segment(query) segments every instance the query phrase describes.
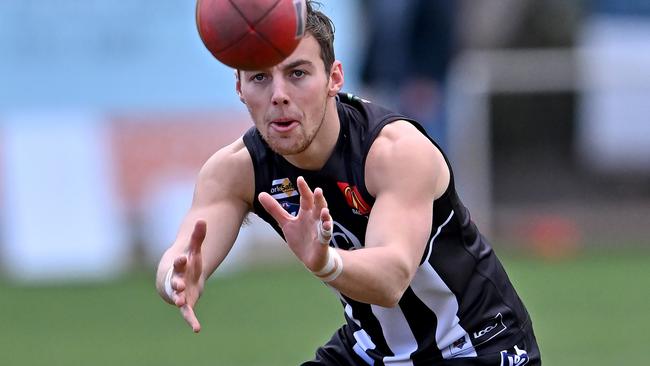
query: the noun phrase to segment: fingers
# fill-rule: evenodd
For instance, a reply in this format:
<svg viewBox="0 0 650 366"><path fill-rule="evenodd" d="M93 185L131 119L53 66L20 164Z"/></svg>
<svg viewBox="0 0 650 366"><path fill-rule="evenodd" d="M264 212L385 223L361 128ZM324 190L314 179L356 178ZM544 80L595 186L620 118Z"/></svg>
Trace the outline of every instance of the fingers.
<svg viewBox="0 0 650 366"><path fill-rule="evenodd" d="M193 308L187 301L186 294L183 292L179 293L176 293L174 297L174 303L179 309L184 319L191 328L192 328L193 332L198 333L201 328L200 324L194 312Z"/></svg>
<svg viewBox="0 0 650 366"><path fill-rule="evenodd" d="M321 188L316 188L314 192L314 198L313 198L315 206L316 212L321 212L323 208L327 208L328 206L324 196L323 191Z"/></svg>
<svg viewBox="0 0 650 366"><path fill-rule="evenodd" d="M258 199L263 207L276 221L281 228L289 221L293 218L272 196L265 192L263 192L258 195Z"/></svg>
<svg viewBox="0 0 650 366"><path fill-rule="evenodd" d="M174 273L183 273L185 270L187 263L187 256L183 255L176 258L173 263L174 271Z"/></svg>
<svg viewBox="0 0 650 366"><path fill-rule="evenodd" d="M181 307L187 304L185 292L175 292L173 296L173 301L175 306L180 308Z"/></svg>
<svg viewBox="0 0 650 366"><path fill-rule="evenodd" d="M179 285L178 276L181 275L186 271L188 258L185 254L176 258L173 263L173 270L171 280L171 285L174 290L179 291Z"/></svg>
<svg viewBox="0 0 650 366"><path fill-rule="evenodd" d="M172 277L171 282L171 286L173 290L177 292L181 292L185 290L186 287L183 279L178 277Z"/></svg>
<svg viewBox="0 0 650 366"><path fill-rule="evenodd" d="M314 212L309 214L312 218L316 219L322 210L327 207L327 203L324 197L322 189L317 187L313 193L312 191L304 178L301 176L298 177L296 182L300 196L300 212ZM258 199L263 207L276 221L281 228L288 222L295 219L292 215L287 212L275 199L266 192L263 192L258 195Z"/></svg>
<svg viewBox="0 0 650 366"><path fill-rule="evenodd" d="M314 205L314 195L303 177L299 176L297 179L297 183L298 189L300 196L300 211L308 210L312 209Z"/></svg>
<svg viewBox="0 0 650 366"><path fill-rule="evenodd" d="M322 226L324 230L329 231L331 231L333 227L333 221L328 208L323 208L321 211L320 218L321 223L322 221Z"/></svg>
<svg viewBox="0 0 650 366"><path fill-rule="evenodd" d="M332 236L333 226L332 218L329 212L325 198L323 192L321 188L316 188L314 192L315 211L319 216L318 233L318 237L321 243L328 246Z"/></svg>
<svg viewBox="0 0 650 366"><path fill-rule="evenodd" d="M173 274L170 282L173 290L172 299L175 305L179 308L184 319L190 326L195 333L199 332L201 328L200 324L194 313L192 306L198 299L191 293L195 285L192 273L199 271L201 264L194 259L198 255L200 259L201 251L201 247L206 236L207 228L207 223L203 220L198 220L195 224L194 228L190 237L189 247L187 253L174 259L173 266Z"/></svg>
<svg viewBox="0 0 650 366"><path fill-rule="evenodd" d="M200 323L196 317L192 307L186 304L182 306L179 308L184 319L192 329L194 333L198 333L200 331L201 327Z"/></svg>
<svg viewBox="0 0 650 366"><path fill-rule="evenodd" d="M203 220L198 220L195 224L194 229L191 235L189 249L190 253L200 253L202 243L204 242L207 230L207 223Z"/></svg>
<svg viewBox="0 0 650 366"><path fill-rule="evenodd" d="M323 208L321 211L320 217L317 228L318 228L317 234L319 242L324 245L329 245L333 234L333 222L328 208Z"/></svg>

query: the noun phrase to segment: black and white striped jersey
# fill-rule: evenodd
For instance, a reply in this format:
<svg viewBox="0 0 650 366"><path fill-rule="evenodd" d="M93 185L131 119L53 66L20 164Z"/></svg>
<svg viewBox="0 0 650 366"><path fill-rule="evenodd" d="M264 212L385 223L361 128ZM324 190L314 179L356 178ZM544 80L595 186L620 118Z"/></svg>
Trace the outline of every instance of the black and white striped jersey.
<svg viewBox="0 0 650 366"><path fill-rule="evenodd" d="M512 346L531 327L528 314L491 247L472 222L468 211L460 201L456 192L452 172L449 187L443 195L433 203L432 229L419 267L413 280L396 307L390 308L355 301L337 292L342 303L347 324L348 339L353 340L348 346L370 365L424 365L443 359L469 357L498 352ZM400 119L409 121L426 134L417 122L349 94L338 94L337 107L341 125L338 141L332 155L320 171L307 171L296 167L270 149L254 127L244 135L244 142L251 155L255 173L255 213L270 224L282 236L282 231L256 200L259 192L269 192L289 213L296 214L299 206L299 197L295 184L297 177L302 175L310 186L322 188L334 221L334 233L331 245L346 250L358 250L364 247L366 227L374 199L366 189L364 178L365 159L371 145L382 128L387 124ZM404 189L408 189L410 183L404 180Z"/></svg>

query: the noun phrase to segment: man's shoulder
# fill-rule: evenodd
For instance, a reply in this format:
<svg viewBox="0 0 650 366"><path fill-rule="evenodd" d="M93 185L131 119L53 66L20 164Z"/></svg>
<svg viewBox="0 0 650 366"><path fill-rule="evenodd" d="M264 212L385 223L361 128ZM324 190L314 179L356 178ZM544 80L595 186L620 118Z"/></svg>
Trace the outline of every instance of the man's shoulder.
<svg viewBox="0 0 650 366"><path fill-rule="evenodd" d="M411 155L415 155L436 150L434 146L427 137L420 132L411 122L404 120L396 120L381 127L377 132L376 138L372 141L368 155L368 159L375 160L382 162L388 157L398 156L403 158L404 154Z"/></svg>
<svg viewBox="0 0 650 366"><path fill-rule="evenodd" d="M206 185L224 193L231 194L245 198L252 198L252 194L254 185L254 177L252 159L241 137L230 144L223 147L213 154L204 164L199 173L198 180L198 184Z"/></svg>
<svg viewBox="0 0 650 366"><path fill-rule="evenodd" d="M422 140L422 142L429 141L426 137L412 122L402 119L397 119L381 127L377 137L378 139L381 138L389 141L393 141L398 139L407 137L416 138Z"/></svg>
<svg viewBox="0 0 650 366"><path fill-rule="evenodd" d="M396 174L401 180L406 179L410 181L429 181L436 198L439 197L449 184L449 169L443 154L414 124L406 120L397 120L382 127L368 152L366 163L367 181L369 192L377 192L375 183L384 181L386 177Z"/></svg>
<svg viewBox="0 0 650 366"><path fill-rule="evenodd" d="M225 146L224 146L214 153L205 163L204 168L209 170L218 169L223 165L240 164L245 164L247 161L250 162L250 156L249 156L245 145L243 141L243 137L241 137Z"/></svg>

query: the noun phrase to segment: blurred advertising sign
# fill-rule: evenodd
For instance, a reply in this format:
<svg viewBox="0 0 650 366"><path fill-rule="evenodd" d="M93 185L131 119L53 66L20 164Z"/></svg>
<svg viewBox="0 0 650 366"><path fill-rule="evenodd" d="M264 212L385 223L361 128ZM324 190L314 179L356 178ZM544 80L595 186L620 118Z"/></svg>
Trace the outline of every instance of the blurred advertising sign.
<svg viewBox="0 0 650 366"><path fill-rule="evenodd" d="M588 165L597 170L616 173L626 172L635 173L650 173L650 80L650 16L643 17L615 16L611 17L599 16L586 22L581 35L582 52L579 53L579 68L583 82L578 134L581 156Z"/></svg>
<svg viewBox="0 0 650 366"><path fill-rule="evenodd" d="M177 107L203 107L226 103L236 104L238 100L234 94L219 93L214 86L226 82L234 84L232 71L216 62L202 45L194 21L194 2L182 0L155 1L151 0L116 1L106 0L18 0L0 1L0 79L3 85L0 89L0 109L31 108L35 106L66 106L71 107L88 106L104 108Z"/></svg>
<svg viewBox="0 0 650 366"><path fill-rule="evenodd" d="M3 118L2 141L2 229L3 239L0 249L3 267L11 277L22 280L54 280L76 278L102 278L116 274L129 265L129 250L115 195L114 181L111 174L103 121L101 117L90 113L60 111L56 113L33 112L8 115Z"/></svg>

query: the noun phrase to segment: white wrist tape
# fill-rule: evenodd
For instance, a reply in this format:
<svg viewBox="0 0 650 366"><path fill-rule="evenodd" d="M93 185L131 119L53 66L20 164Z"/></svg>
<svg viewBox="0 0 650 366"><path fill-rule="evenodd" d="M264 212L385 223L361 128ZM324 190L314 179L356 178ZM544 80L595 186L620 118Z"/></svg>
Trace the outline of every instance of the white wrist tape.
<svg viewBox="0 0 650 366"><path fill-rule="evenodd" d="M324 245L329 245L330 242L333 234L333 222L331 226L330 224L330 228L329 230L325 230L323 226L323 222L319 220L317 224L317 236L320 243Z"/></svg>
<svg viewBox="0 0 650 366"><path fill-rule="evenodd" d="M334 281L342 273L343 269L343 263L342 259L340 255L336 249L332 247L328 247L327 257L327 261L325 265L322 269L318 271L314 271L313 274L323 281L328 282Z"/></svg>
<svg viewBox="0 0 650 366"><path fill-rule="evenodd" d="M165 277L164 282L164 291L168 298L172 301L174 301L174 299L173 295L175 291L173 289L171 285L171 280L173 273L173 264L168 271Z"/></svg>

